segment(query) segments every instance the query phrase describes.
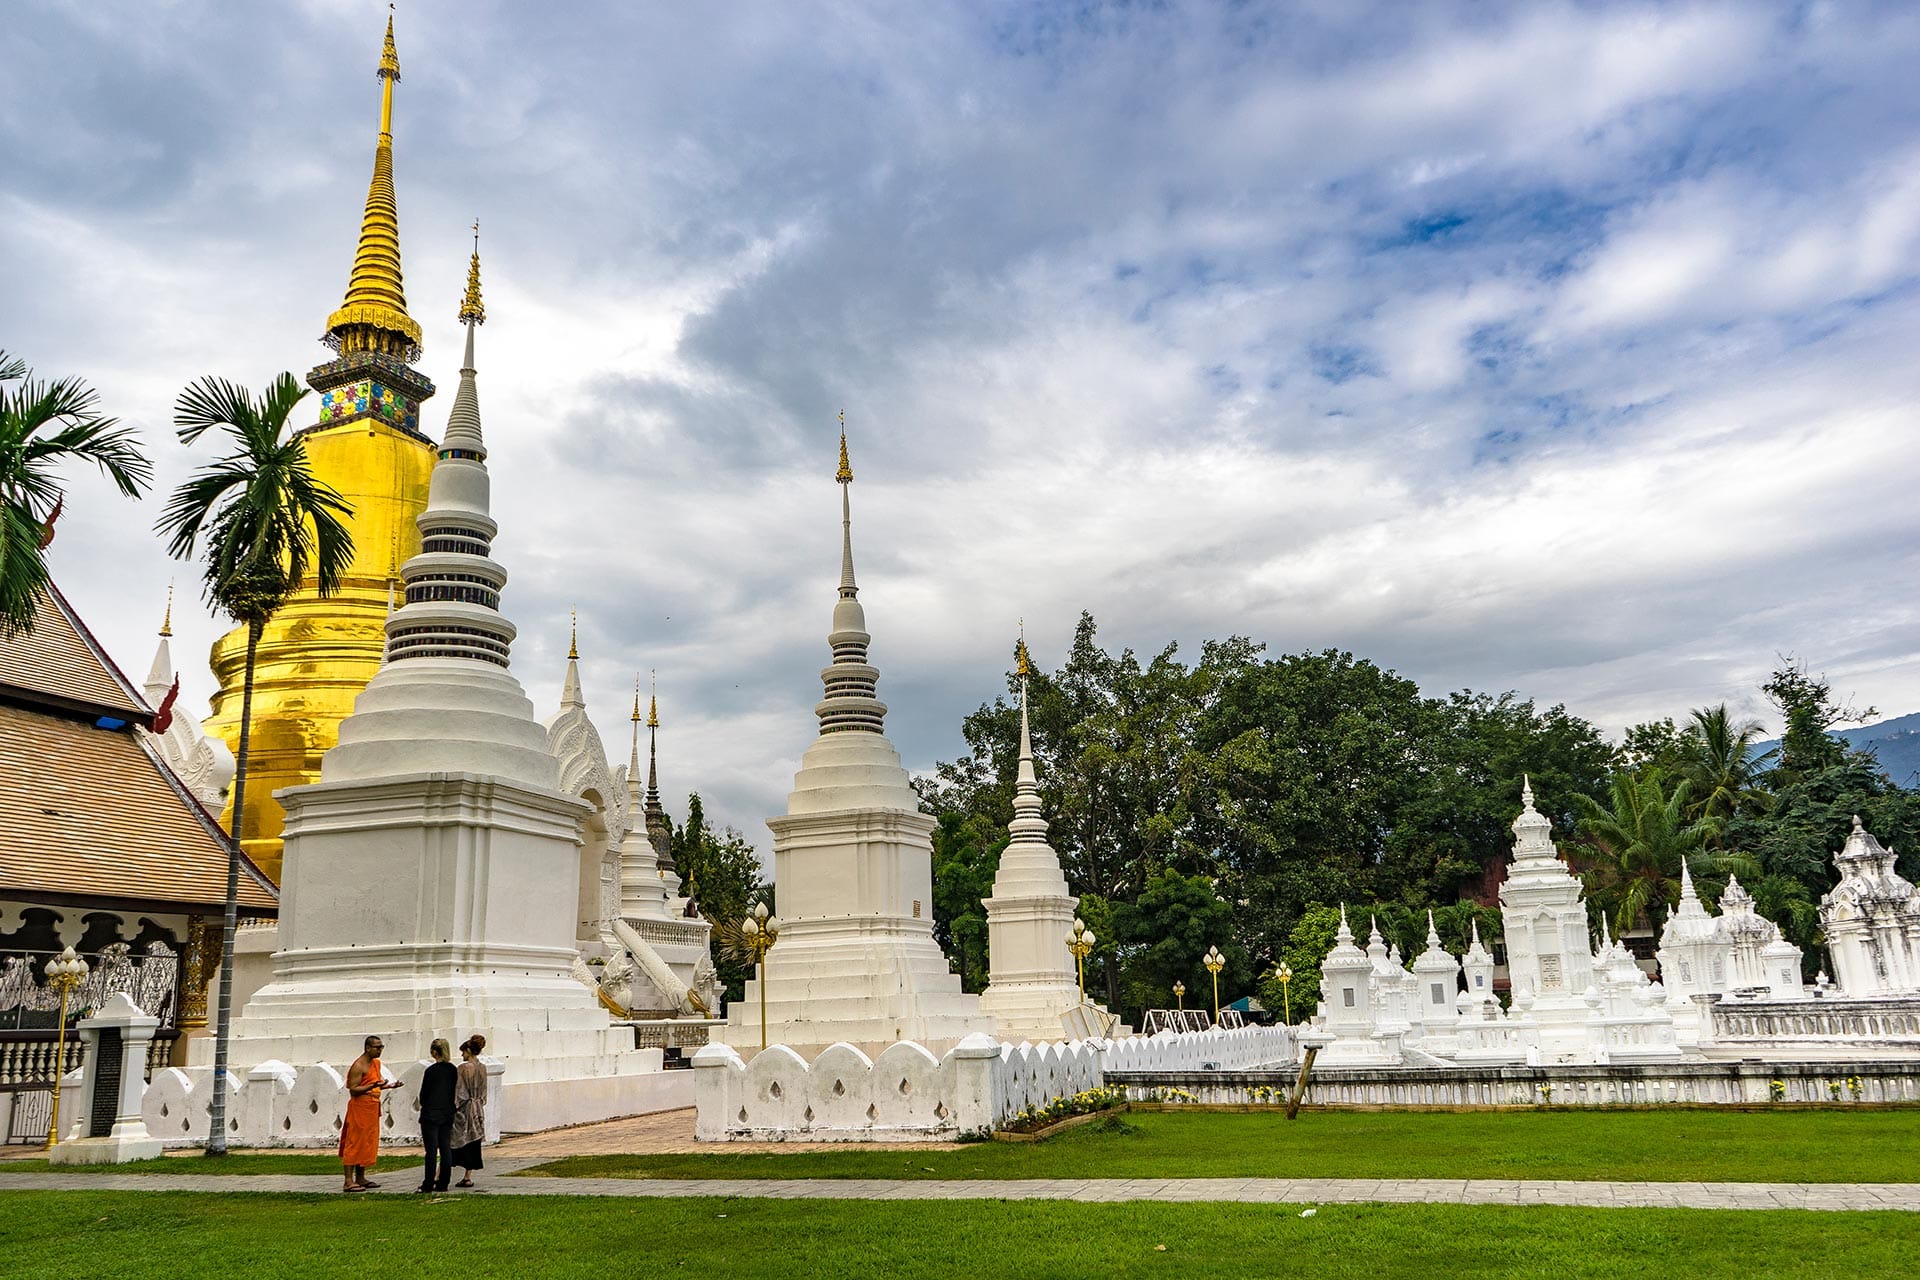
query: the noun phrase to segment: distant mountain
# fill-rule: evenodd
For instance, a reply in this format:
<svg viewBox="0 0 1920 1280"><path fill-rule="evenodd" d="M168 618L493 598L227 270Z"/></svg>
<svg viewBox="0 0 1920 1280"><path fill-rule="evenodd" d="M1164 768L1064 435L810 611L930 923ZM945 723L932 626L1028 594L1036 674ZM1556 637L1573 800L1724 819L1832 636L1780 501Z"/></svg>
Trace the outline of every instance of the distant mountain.
<svg viewBox="0 0 1920 1280"><path fill-rule="evenodd" d="M1834 731L1833 735L1852 748L1871 752L1890 779L1902 787L1920 787L1920 713L1913 713L1873 724ZM1756 754L1776 748L1779 740L1770 740L1756 745Z"/></svg>

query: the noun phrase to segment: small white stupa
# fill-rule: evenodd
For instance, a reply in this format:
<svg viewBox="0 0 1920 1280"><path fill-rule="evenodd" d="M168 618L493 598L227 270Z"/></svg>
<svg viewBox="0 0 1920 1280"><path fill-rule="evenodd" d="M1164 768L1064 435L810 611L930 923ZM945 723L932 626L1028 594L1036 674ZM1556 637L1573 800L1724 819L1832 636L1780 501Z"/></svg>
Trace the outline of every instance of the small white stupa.
<svg viewBox="0 0 1920 1280"><path fill-rule="evenodd" d="M636 680L631 754L627 774L629 826L619 845L621 909L611 931L626 953L628 964L611 961L601 983L602 990L635 1017L715 1017L720 1007L720 985L711 957L711 924L691 911L674 868L658 794L657 735L659 724L657 692L651 697L645 721L649 738L649 761L645 793L639 782L639 735L642 719Z"/></svg>
<svg viewBox="0 0 1920 1280"><path fill-rule="evenodd" d="M1820 900L1819 913L1838 984L1845 996L1860 997L1920 990L1920 890L1897 873L1895 851L1882 846L1855 815L1850 836L1833 858L1842 880Z"/></svg>
<svg viewBox="0 0 1920 1280"><path fill-rule="evenodd" d="M170 656L172 590L169 586L167 606L154 657L143 688L148 701L157 711L151 730L136 725L135 732L144 743L157 752L194 799L212 814L220 813L237 768L231 751L219 737L206 735L199 720L179 706L179 680Z"/></svg>
<svg viewBox="0 0 1920 1280"><path fill-rule="evenodd" d="M1034 765L1027 702L1029 659L1023 637L1016 647L1016 665L1021 684L1019 755L1009 843L1002 853L990 897L984 900L989 938L990 983L979 999L982 1012L993 1017L996 1037L1012 1043L1082 1038L1083 1027L1067 1025L1082 1002L1074 961L1067 945L1078 900L1070 893L1055 849L1050 845Z"/></svg>
<svg viewBox="0 0 1920 1280"><path fill-rule="evenodd" d="M473 333L482 320L477 245L460 317L467 327L464 367L419 524L424 548L402 567L406 602L387 619L388 657L341 726L339 745L323 756L321 782L278 791L286 816L281 912L272 980L249 1000L232 1030L234 1064L329 1062L344 1070L370 1033L384 1037L390 1060L424 1059L431 1039L482 1032L489 1056L505 1058L502 1127L533 1129L652 1110L661 1052L635 1049L631 1029L612 1026L606 1009L573 977L580 901L579 851L589 803L561 789L557 758L508 662L515 628L497 609L507 573L491 556L490 484L477 399Z"/></svg>
<svg viewBox="0 0 1920 1280"><path fill-rule="evenodd" d="M1516 841L1511 864L1499 893L1510 980L1516 1008L1525 1010L1541 1028L1541 1049L1550 1056L1585 1052L1588 1048L1586 991L1594 982L1587 913L1580 882L1560 857L1551 836L1551 821L1536 810L1529 779L1523 779L1523 811L1511 825Z"/></svg>
<svg viewBox="0 0 1920 1280"><path fill-rule="evenodd" d="M784 816L772 818L779 939L765 960L766 1041L787 1046L808 1057L841 1040L873 1054L899 1040L915 1040L939 1055L971 1033L994 1030L977 997L963 993L932 933L932 818L920 811L919 800L883 728L886 708L874 695L878 672L866 659L870 640L854 576L848 489L853 478L843 431L837 478L843 493L843 565L829 641L834 661L821 672L826 694L816 707L820 733L802 758ZM740 1050L760 1049L762 981L756 977L728 1010L728 1021L716 1037Z"/></svg>

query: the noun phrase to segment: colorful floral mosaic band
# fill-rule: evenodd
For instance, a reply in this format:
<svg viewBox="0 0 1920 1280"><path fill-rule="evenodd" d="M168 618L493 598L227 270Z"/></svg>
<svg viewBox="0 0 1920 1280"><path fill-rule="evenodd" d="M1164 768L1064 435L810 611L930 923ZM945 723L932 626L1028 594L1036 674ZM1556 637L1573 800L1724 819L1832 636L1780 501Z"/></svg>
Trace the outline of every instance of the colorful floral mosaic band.
<svg viewBox="0 0 1920 1280"><path fill-rule="evenodd" d="M417 405L410 403L401 392L375 381L365 380L339 386L321 393L319 422L324 425L345 422L365 417L373 417L408 430L417 430Z"/></svg>

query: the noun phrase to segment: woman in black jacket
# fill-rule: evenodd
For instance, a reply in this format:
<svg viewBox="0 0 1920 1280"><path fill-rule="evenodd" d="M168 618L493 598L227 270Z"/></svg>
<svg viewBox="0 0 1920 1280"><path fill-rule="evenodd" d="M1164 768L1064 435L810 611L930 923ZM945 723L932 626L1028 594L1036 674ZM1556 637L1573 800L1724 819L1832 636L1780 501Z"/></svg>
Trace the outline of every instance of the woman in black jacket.
<svg viewBox="0 0 1920 1280"><path fill-rule="evenodd" d="M455 1096L458 1079L457 1069L449 1061L450 1052L447 1040L438 1038L431 1042L430 1050L433 1060L423 1074L418 1095L421 1133L425 1154L424 1177L418 1192L446 1191L451 1174L451 1136L455 1110Z"/></svg>

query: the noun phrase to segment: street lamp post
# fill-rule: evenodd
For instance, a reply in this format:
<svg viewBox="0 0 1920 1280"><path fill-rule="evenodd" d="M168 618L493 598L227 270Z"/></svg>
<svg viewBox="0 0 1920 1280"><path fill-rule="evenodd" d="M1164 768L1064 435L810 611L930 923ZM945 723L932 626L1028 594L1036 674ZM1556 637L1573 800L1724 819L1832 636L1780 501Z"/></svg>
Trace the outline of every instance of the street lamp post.
<svg viewBox="0 0 1920 1280"><path fill-rule="evenodd" d="M1177 1009L1183 1011L1184 1007L1183 1001L1186 988L1183 980L1176 980L1173 986L1173 991L1176 996L1177 1005Z"/></svg>
<svg viewBox="0 0 1920 1280"><path fill-rule="evenodd" d="M1086 1004L1085 987L1084 964L1085 957L1094 949L1097 940L1094 932L1086 927L1082 919L1076 917L1073 922L1073 930L1067 940L1069 949L1076 959L1077 971L1081 1003Z"/></svg>
<svg viewBox="0 0 1920 1280"><path fill-rule="evenodd" d="M768 1048L766 1005L766 954L776 944L780 921L771 915L764 902L757 905L743 922L742 927L746 947L758 970L759 977L760 1015L762 1050Z"/></svg>
<svg viewBox="0 0 1920 1280"><path fill-rule="evenodd" d="M1226 966L1226 958L1218 951L1217 946L1211 946L1201 962L1212 976L1213 989L1214 1023L1217 1027L1220 1022L1220 1011L1218 987L1218 974Z"/></svg>
<svg viewBox="0 0 1920 1280"><path fill-rule="evenodd" d="M1276 975L1283 988L1283 1017L1286 1024L1291 1025L1290 1008L1290 982L1293 975L1289 966L1283 961L1276 971Z"/></svg>
<svg viewBox="0 0 1920 1280"><path fill-rule="evenodd" d="M69 945L60 954L46 964L45 971L50 985L61 995L54 1061L54 1080L49 1129L46 1146L49 1150L58 1143L59 1114L62 1078L64 1074L64 1042L69 1002L72 992L80 986L88 974L88 966Z"/></svg>

